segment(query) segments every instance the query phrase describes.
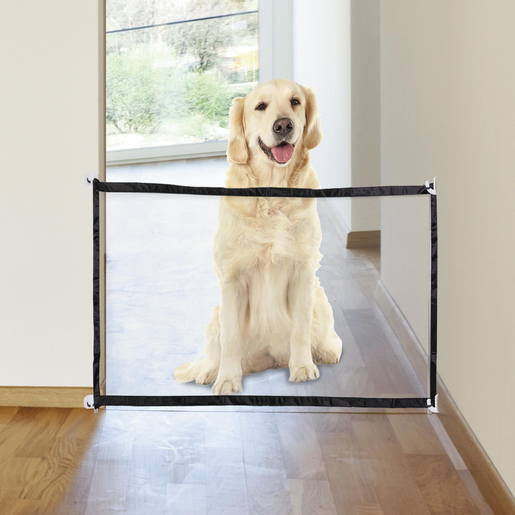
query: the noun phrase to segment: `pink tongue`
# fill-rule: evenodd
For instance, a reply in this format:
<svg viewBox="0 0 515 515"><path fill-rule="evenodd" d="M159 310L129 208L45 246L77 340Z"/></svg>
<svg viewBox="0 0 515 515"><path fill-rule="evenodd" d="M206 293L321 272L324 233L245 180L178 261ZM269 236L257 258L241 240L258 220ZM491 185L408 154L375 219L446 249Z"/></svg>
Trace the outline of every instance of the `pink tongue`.
<svg viewBox="0 0 515 515"><path fill-rule="evenodd" d="M280 163L284 163L290 160L294 151L294 147L290 144L280 146L272 147L271 151L275 160Z"/></svg>

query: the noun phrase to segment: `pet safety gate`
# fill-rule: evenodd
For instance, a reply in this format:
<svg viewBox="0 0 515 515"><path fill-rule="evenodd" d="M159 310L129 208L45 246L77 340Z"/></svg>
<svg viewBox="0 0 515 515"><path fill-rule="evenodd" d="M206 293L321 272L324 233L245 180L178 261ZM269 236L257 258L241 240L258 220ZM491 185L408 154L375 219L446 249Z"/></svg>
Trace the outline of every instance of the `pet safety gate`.
<svg viewBox="0 0 515 515"><path fill-rule="evenodd" d="M85 398L85 407L96 408L103 406L200 406L223 405L327 407L358 408L426 408L437 411L437 202L435 182L417 186L384 186L323 189L194 187L152 183L126 182L101 182L95 179L93 183L93 247L94 251L93 276L94 330L93 395ZM172 384L174 370L201 353L204 331L216 302L211 300L219 294L213 265L210 241L216 229L215 208L222 197L262 198L271 203L278 199L318 199L316 209L330 220L332 205L342 198L420 196L429 196L430 218L429 239L430 254L425 253L429 267L429 313L426 325L428 332L428 390L417 390L406 395L390 386L385 387L388 396L370 395L340 396L351 391L341 392L329 384L342 384L333 365L322 365L321 377L315 381L288 384L288 367L265 370L280 387L271 387L271 379L262 380L262 371L246 387L247 375L243 380L243 392L230 395L215 395L205 386ZM118 211L119 220L127 218L127 198L132 200L135 213L116 245L120 255L128 258L129 264L122 259L109 264L109 240L107 247L107 295L113 296L113 309L108 302L107 310L113 320L108 332L124 344L113 349L113 356L121 362L130 355L129 347L136 349L136 355L154 355L153 366L142 359L131 372L137 384L142 385L154 372L172 383L165 395L156 395L142 386L136 393L111 388L109 380L105 389L100 384L101 359L105 359L101 342L101 322L108 324L100 307L100 267L104 265L100 252L100 195L117 200L110 208ZM336 333L346 344L347 332L357 338L371 326L364 353L372 353L380 332L367 309L349 309L342 298L343 289L352 287L351 281L337 283L343 273L335 271L327 274L317 274L332 306ZM338 251L342 256L347 250L334 234L333 223L324 219L321 224L328 228L322 239L322 269L338 270ZM159 242L159 224L182 232L164 245ZM147 207L158 209L166 204L167 215L151 213L136 203L143 198L148 198ZM114 276L129 277L133 284L123 285L109 283L110 266ZM150 226L139 244L135 243L138 232L137 224L146 222L148 218ZM186 211L179 213L180 206L194 205L199 218L193 220ZM146 326L137 316L145 309L154 317ZM144 261L136 256L130 245L139 245L145 255ZM153 260L150 254L159 245L161 258ZM183 264L173 270L173 259L183 259ZM381 358L376 358L374 371L382 369ZM342 360L350 360L353 351L344 351ZM144 263L146 273L138 272L138 263ZM173 348L174 353L172 358L163 349ZM155 349L152 342L160 340L161 347ZM197 263L199 253L208 257ZM342 313L353 323L347 324ZM109 365L105 374L110 378ZM320 381L320 386L309 386ZM141 296L145 288L150 291ZM158 274L149 280L151 273ZM118 376L113 374L113 384Z"/></svg>

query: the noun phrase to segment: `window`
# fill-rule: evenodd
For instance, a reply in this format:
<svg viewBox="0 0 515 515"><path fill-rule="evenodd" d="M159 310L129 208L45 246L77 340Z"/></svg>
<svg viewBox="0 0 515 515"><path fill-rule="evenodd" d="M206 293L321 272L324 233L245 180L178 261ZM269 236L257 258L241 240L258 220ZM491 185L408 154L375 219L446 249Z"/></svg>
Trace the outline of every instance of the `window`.
<svg viewBox="0 0 515 515"><path fill-rule="evenodd" d="M153 147L164 147L189 143L210 142L227 139L228 127L228 112L233 97L246 95L258 82L258 0L107 0L106 71L106 116L107 150L147 149Z"/></svg>

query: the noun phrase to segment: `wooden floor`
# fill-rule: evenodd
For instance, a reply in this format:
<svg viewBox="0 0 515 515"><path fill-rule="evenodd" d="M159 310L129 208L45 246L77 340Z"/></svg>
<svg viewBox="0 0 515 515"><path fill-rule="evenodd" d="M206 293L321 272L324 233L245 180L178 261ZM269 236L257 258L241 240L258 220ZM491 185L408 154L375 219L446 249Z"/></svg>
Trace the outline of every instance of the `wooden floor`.
<svg viewBox="0 0 515 515"><path fill-rule="evenodd" d="M492 514L436 415L417 414L232 412L185 412L100 410L99 414L79 409L0 408L0 514L5 515L158 515L162 514L199 515L276 515L367 515Z"/></svg>

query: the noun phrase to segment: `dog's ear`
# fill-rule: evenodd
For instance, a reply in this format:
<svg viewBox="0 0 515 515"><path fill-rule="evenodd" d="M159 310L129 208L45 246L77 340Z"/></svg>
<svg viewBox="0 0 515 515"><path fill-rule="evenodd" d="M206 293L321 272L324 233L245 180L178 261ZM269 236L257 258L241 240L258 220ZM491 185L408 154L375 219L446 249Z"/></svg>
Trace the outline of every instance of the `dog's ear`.
<svg viewBox="0 0 515 515"><path fill-rule="evenodd" d="M322 139L321 125L316 97L311 88L303 87L306 98L306 124L304 130L304 146L310 150L318 146Z"/></svg>
<svg viewBox="0 0 515 515"><path fill-rule="evenodd" d="M228 144L227 157L229 162L233 164L246 164L248 160L248 149L244 132L244 120L243 116L244 110L244 97L235 97L229 112L229 125Z"/></svg>

